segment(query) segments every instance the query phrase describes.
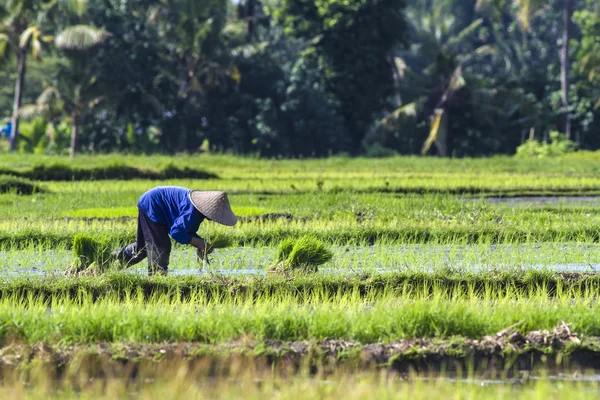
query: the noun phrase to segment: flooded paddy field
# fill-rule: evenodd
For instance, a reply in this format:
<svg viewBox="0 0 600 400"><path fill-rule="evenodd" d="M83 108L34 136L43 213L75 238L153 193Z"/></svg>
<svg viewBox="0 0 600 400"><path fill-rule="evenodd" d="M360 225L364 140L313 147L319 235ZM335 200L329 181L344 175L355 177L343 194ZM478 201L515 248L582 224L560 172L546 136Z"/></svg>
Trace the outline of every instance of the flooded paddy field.
<svg viewBox="0 0 600 400"><path fill-rule="evenodd" d="M166 399L201 393L208 397L303 397L385 398L478 397L596 398L599 394L600 316L600 196L599 162L574 160L546 161L484 160L437 160L425 163L420 159L272 161L211 157L181 157L182 166L205 169L219 178L100 180L53 180L41 175L34 183L44 190L27 195L10 192L0 194L0 397L12 397L43 390L83 397L95 391L107 397L142 397L149 393L163 393ZM174 244L167 276L148 276L145 261L123 271L111 270L91 276L64 276L65 269L74 263L73 239L81 233L105 242L112 250L135 239L138 196L151 187L164 184L227 191L240 223L232 228L203 221L199 234L208 240L223 243L206 262L198 261L192 248ZM273 270L282 242L308 236L320 241L333 256L314 273ZM90 170L112 158L83 158L69 166L69 176L94 176ZM165 166L170 159L126 157L118 162ZM25 177L36 162L23 158L14 162Z"/></svg>
<svg viewBox="0 0 600 400"><path fill-rule="evenodd" d="M587 243L542 243L518 244L466 245L446 245L432 244L353 246L332 246L334 258L320 268L321 273L385 272L402 271L415 272L433 272L443 268L468 273L539 270L559 272L586 273L594 273L600 270L600 244ZM276 253L276 247L234 247L215 250L206 264L198 260L193 250L177 248L172 251L169 269L173 274L186 275L217 273L228 274L263 274L273 263ZM60 250L30 249L32 250L6 250L0 252L0 273L9 275L28 274L61 273L75 260L72 250ZM141 262L125 271L133 273L142 273L147 270L146 261Z"/></svg>

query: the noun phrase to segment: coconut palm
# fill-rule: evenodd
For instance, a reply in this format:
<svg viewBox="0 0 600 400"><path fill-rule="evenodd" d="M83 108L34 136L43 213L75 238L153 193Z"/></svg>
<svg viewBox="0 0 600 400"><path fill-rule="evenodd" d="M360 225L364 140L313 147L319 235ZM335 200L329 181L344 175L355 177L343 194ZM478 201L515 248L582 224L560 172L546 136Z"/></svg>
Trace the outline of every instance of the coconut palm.
<svg viewBox="0 0 600 400"><path fill-rule="evenodd" d="M176 98L162 100L169 104L174 122L177 126L177 143L172 143L170 135L164 135L162 140L167 140L164 145L182 151L188 150L196 141L199 131L193 124L185 123L184 118L197 115L199 110L206 105L207 99L206 92L212 87L224 86L228 80L235 72L231 60L231 56L222 39L222 32L227 23L228 0L160 0L149 9L150 19L155 25L160 35L169 42L167 59L172 60L174 65L169 71L169 79L178 90Z"/></svg>
<svg viewBox="0 0 600 400"><path fill-rule="evenodd" d="M456 29L455 20L446 9L450 2L437 2L432 9L407 9L407 20L412 21L414 34L419 44L408 51L403 51L396 54L395 61L400 76L409 81L416 100L400 107L379 122L381 127L403 116L415 116L427 108L434 110L429 116L430 122L429 134L422 147L422 154L426 154L434 143L439 156L448 156L448 110L452 104L455 94L468 83L464 77L465 69L472 61L484 56L494 54L495 49L488 45L466 49L465 42L483 23L483 19L477 19L461 30ZM425 65L420 65L422 73L415 73L408 66L408 59L427 60Z"/></svg>
<svg viewBox="0 0 600 400"><path fill-rule="evenodd" d="M108 38L111 34L101 29L86 25L77 25L64 29L56 38L56 47L63 52L65 59L60 65L54 83L47 85L34 104L21 107L18 114L26 119L41 115L50 121L47 133L50 137L55 131L54 121L59 117L67 116L71 123L70 157L74 157L78 149L79 133L80 127L86 114L99 105L103 99L95 89L96 77L96 72L88 59L88 52Z"/></svg>
<svg viewBox="0 0 600 400"><path fill-rule="evenodd" d="M53 36L44 34L43 26L49 26L48 22L62 15L82 15L87 7L87 0L4 0L0 6L0 56L15 55L17 64L17 72L15 87L12 121L12 133L10 139L10 147L13 152L16 148L18 134L19 110L22 103L23 90L25 85L26 73L27 53L30 52L33 59L41 57L44 46L53 40Z"/></svg>
<svg viewBox="0 0 600 400"><path fill-rule="evenodd" d="M569 74L570 70L569 47L571 36L571 29L574 5L574 0L564 0L563 13L562 43L560 52L561 72L561 94L562 110L565 120L565 134L568 140L571 136L571 122L569 114ZM516 10L517 19L523 32L529 31L530 27L531 18L544 10L549 2L542 0L511 0ZM482 7L487 5L491 5L497 8L504 7L509 0L477 0L477 7Z"/></svg>

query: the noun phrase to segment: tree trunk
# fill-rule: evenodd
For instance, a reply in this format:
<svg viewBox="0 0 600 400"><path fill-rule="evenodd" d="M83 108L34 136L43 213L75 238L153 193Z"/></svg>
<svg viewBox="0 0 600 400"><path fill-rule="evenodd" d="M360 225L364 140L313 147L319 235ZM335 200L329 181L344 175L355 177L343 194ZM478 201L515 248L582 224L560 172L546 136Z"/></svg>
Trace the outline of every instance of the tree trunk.
<svg viewBox="0 0 600 400"><path fill-rule="evenodd" d="M17 146L19 123L19 112L22 103L23 89L25 81L26 65L26 50L19 48L17 55L17 77L15 87L12 121L12 131L10 134L10 150L11 152L16 150Z"/></svg>
<svg viewBox="0 0 600 400"><path fill-rule="evenodd" d="M78 135L79 123L78 116L76 112L71 113L72 121L71 137L70 148L70 157L74 157L76 153L78 145Z"/></svg>
<svg viewBox="0 0 600 400"><path fill-rule="evenodd" d="M389 58L389 62L392 70L392 74L394 83L394 95L395 105L394 103L395 108L400 108L402 105L402 98L400 92L401 78L398 66L395 57L391 56Z"/></svg>
<svg viewBox="0 0 600 400"><path fill-rule="evenodd" d="M255 0L247 0L246 7L247 7L246 12L246 13L248 20L247 25L247 29L248 39L250 40L254 37L255 27Z"/></svg>
<svg viewBox="0 0 600 400"><path fill-rule="evenodd" d="M448 146L448 111L444 108L443 112L435 141L436 148L437 148L439 157L449 157Z"/></svg>
<svg viewBox="0 0 600 400"><path fill-rule="evenodd" d="M565 0L563 33L562 37L561 62L561 97L563 110L562 111L565 121L565 134L567 139L571 139L571 123L568 110L569 94L569 79L568 75L569 71L569 48L571 21L573 10L573 0Z"/></svg>

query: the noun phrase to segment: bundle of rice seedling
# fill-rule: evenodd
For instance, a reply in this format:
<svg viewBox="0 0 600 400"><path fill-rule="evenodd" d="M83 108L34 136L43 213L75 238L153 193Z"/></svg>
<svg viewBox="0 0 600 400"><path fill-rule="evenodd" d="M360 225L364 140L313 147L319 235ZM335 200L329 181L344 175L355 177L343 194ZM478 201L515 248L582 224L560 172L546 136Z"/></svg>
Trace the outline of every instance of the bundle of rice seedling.
<svg viewBox="0 0 600 400"><path fill-rule="evenodd" d="M284 262L288 257L292 251L295 243L294 239L289 237L280 242L276 259L276 262Z"/></svg>
<svg viewBox="0 0 600 400"><path fill-rule="evenodd" d="M72 246L74 254L76 260L74 265L68 268L66 272L68 274L78 274L86 270L101 272L107 268L111 258L111 249L109 241L91 237L85 234L78 234L74 236Z"/></svg>
<svg viewBox="0 0 600 400"><path fill-rule="evenodd" d="M287 238L280 243L276 260L271 269L277 272L302 271L303 272L316 272L319 265L326 263L333 257L333 254L327 246L320 240L312 236L307 235L296 239Z"/></svg>
<svg viewBox="0 0 600 400"><path fill-rule="evenodd" d="M215 235L211 235L211 237L206 239L212 248L225 248L233 246L233 242L229 236L227 236L220 234L213 234Z"/></svg>

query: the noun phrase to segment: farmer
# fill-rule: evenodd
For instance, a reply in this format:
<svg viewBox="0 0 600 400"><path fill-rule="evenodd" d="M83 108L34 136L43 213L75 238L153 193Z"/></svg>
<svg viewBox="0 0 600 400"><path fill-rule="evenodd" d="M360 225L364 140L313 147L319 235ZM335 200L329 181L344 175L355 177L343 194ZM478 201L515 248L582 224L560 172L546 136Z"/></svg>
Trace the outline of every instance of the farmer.
<svg viewBox="0 0 600 400"><path fill-rule="evenodd" d="M9 118L5 118L4 120L5 126L3 126L0 130L0 139L3 135L7 139L11 137L12 131L12 123L11 123Z"/></svg>
<svg viewBox="0 0 600 400"><path fill-rule="evenodd" d="M231 227L237 223L237 218L232 211L226 193L215 191L200 191L174 186L163 186L154 188L141 195L138 204L138 225L136 242L128 245L116 251L112 254L124 267L128 267L148 258L148 274L167 274L171 247L170 236L179 243L194 246L201 257L211 253L213 249L210 244L196 234L201 223L206 219Z"/></svg>

